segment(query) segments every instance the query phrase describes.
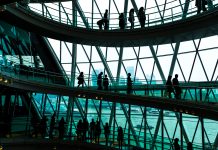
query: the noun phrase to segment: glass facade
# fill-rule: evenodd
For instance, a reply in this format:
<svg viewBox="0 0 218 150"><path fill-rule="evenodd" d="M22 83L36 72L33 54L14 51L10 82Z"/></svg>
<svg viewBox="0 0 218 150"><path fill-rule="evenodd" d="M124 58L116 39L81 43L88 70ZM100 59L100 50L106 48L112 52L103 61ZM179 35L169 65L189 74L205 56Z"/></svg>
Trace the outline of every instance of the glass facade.
<svg viewBox="0 0 218 150"><path fill-rule="evenodd" d="M148 85L164 85L168 76L178 74L180 83L193 85L196 82L207 82L207 86L212 83L216 85L218 77L218 37L216 35L208 37L203 37L189 41L164 44L165 45L153 45L133 47L103 47L75 44L48 38L50 44L58 59L55 63L60 63L69 80L71 86L77 86L77 78L80 72L84 72L85 78L85 86L89 87L96 88L97 75L101 72L108 75L111 88L126 86L127 73L131 73L134 86L138 87ZM110 126L111 133L109 138L110 146L117 147L117 129L120 125L124 130L124 147L129 148L136 147L150 149L173 149L172 144L174 138L179 138L180 144L184 149L189 141L193 143L195 149L211 149L218 145L218 134L217 130L218 122L216 121L183 113L157 109L148 107L108 102L103 100L91 99L83 97L71 97L41 93L31 93L33 101L40 115L45 115L49 117L56 111L58 121L62 116L68 121L66 136L76 136L76 125L80 119L87 119L89 123L91 119L100 120L102 129L101 144L105 144L103 132L103 127L107 121ZM106 1L98 0L78 0L73 2L46 3L36 4L29 4L30 9L46 17L68 25L86 28L98 29L97 21L103 17L106 8L109 10L109 30L114 30L119 28L118 23L118 18L120 13L124 12L126 19L128 29L130 24L127 20L128 16L128 12L131 8L135 8L135 28L139 28L139 22L136 13L140 7L145 7L146 19L146 23L145 27L154 26L182 19L196 15L195 1L175 0L171 1L141 0L110 0ZM37 51L32 48L30 33L9 25L3 23L0 25L6 29L7 35L1 38L1 56L2 66L5 66L5 59L14 63L12 67L16 68L16 64L20 64L34 68L46 68L47 64L41 60L40 55ZM217 88L204 88L200 90L192 89L185 89L182 94L182 98L184 101L200 99L200 92L202 97L200 101L217 103L218 93ZM163 96L160 90L154 89L145 94L145 89L134 91L134 95ZM217 1L209 1L207 7L208 11L216 6ZM127 91L119 90L120 94ZM17 48L14 44L18 44Z"/></svg>

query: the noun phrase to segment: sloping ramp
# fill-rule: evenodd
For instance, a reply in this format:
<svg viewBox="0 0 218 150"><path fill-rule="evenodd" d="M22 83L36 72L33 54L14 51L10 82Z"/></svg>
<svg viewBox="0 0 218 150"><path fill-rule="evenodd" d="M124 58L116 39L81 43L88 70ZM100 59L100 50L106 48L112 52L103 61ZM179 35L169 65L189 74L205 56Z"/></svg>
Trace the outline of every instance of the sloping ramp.
<svg viewBox="0 0 218 150"><path fill-rule="evenodd" d="M213 9L199 15L193 16L186 19L164 24L155 26L130 30L131 29L121 30L110 30L106 31L102 30L90 29L75 27L54 21L37 14L32 11L20 6L14 5L7 6L1 11L0 15L0 19L20 27L26 30L37 33L44 36L64 41L80 44L100 46L107 46L112 47L123 46L127 47L134 46L143 46L160 44L164 44L172 42L179 42L184 41L215 35L218 33L218 10L216 7Z"/></svg>
<svg viewBox="0 0 218 150"><path fill-rule="evenodd" d="M217 103L213 104L202 102L188 101L171 99L158 97L132 95L115 92L111 92L95 90L86 88L77 88L61 85L44 83L35 81L26 80L15 78L5 75L2 76L9 81L11 81L7 83L3 82L0 82L1 86L5 86L19 90L23 90L33 92L35 92L53 94L67 96L81 97L86 98L106 101L115 102L126 104L136 105L149 107L156 108L189 114L199 116L210 119L214 120L218 120L218 105Z"/></svg>

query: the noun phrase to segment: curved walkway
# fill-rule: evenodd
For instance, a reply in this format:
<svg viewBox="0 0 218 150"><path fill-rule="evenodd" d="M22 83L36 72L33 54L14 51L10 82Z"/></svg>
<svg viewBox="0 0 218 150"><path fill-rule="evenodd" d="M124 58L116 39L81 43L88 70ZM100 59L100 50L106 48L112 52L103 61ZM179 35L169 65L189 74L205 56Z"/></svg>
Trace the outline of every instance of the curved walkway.
<svg viewBox="0 0 218 150"><path fill-rule="evenodd" d="M12 77L5 75L3 75L4 79L6 79L11 82L5 82L1 81L0 83L1 85L23 91L23 90L27 91L45 93L67 96L81 97L85 98L115 102L126 104L136 105L149 107L156 108L189 114L199 116L210 119L214 120L218 120L218 107L217 103L212 103L200 102L190 101L178 100L166 98L158 97L144 96L124 94L122 93L102 91L83 88L77 88L60 85L34 81L20 79Z"/></svg>
<svg viewBox="0 0 218 150"><path fill-rule="evenodd" d="M16 5L11 5L5 7L0 14L0 19L13 24L26 30L40 34L44 36L64 41L80 44L99 46L119 47L122 46L128 47L133 46L143 46L178 42L190 40L210 36L218 34L218 10L216 7L212 10L206 12L199 15L193 16L186 19L173 22L151 27L147 27L142 29L111 30L105 31L104 30L88 29L84 28L74 27L48 19L27 9L21 7Z"/></svg>

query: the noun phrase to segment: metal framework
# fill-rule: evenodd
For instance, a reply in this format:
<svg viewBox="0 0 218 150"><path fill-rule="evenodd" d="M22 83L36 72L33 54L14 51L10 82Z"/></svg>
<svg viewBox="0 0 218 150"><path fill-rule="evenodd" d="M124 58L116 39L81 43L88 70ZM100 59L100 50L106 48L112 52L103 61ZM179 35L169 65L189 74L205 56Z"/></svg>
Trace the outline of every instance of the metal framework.
<svg viewBox="0 0 218 150"><path fill-rule="evenodd" d="M165 83L167 76L179 73L182 81L189 82L194 81L192 77L195 72L195 78L199 71L194 69L197 67L201 70L201 76L204 76L203 81L217 81L218 73L218 69L217 65L218 61L218 44L212 42L204 47L205 41L203 36L201 39L193 39L193 41L170 43L167 45L151 45L147 47L137 47L129 48L121 47L117 48L106 47L97 47L73 44L62 41L58 41L58 47L50 40L54 50L59 59L59 63L66 69L66 73L70 73L70 86L76 86L76 79L79 72L85 72L88 79L85 84L88 85L94 85L92 78L96 78L99 71L104 71L108 76L112 85L119 86L125 79L128 72L132 73L135 82L140 82L139 78L143 80L144 84L152 84L156 83L160 80ZM218 133L212 133L209 124L217 125L218 123L214 121L195 117L172 112L173 116L167 116L165 110L155 110L157 114L151 116L152 108L134 106L116 103L112 103L84 98L66 97L50 95L43 93L30 94L38 104L39 111L43 116L48 111L52 112L56 111L60 120L63 103L67 110L66 119L68 123L68 131L70 136L74 135L76 125L79 119L99 119L102 126L108 121L112 131L111 138L111 147L115 143L117 134L117 127L122 126L125 134L125 143L126 147L134 146L146 149L173 149L172 144L175 137L179 138L181 147L186 147L188 142L193 142L194 145L203 149L217 147L218 143ZM86 28L93 28L95 19L96 12L102 18L100 1L95 0L91 0L91 21L89 21L90 16L86 16L86 10L84 4L77 0L71 2L72 12L72 16L69 15L68 10L64 3L58 2L58 19L61 21L64 17L72 26L76 26L80 19ZM22 65L22 55L33 56L38 56L37 52L28 48L31 42L28 42L28 37L25 32L20 31L15 27L11 26L7 31L7 36L1 35L1 55L17 55ZM109 19L114 13L119 14L124 11L125 17L128 18L128 9L133 7L137 15L138 7L145 6L146 12L150 11L146 6L153 6L158 12L159 16L164 24L164 19L169 10L167 9L170 1L166 0L161 3L155 0L153 5L149 0L146 0L139 4L134 0L123 0L122 7L119 0L108 0ZM188 0L176 0L175 3L181 5L182 18L185 19L193 2ZM46 3L42 3L41 8L44 15L54 19L50 6ZM213 63L207 63L205 56L209 52L210 56L215 55L212 59ZM192 91L185 91L184 97L189 97L193 99ZM207 96L217 97L218 92L211 90ZM213 5L211 0L208 0L208 9L212 9ZM191 55L189 59L181 58L186 55ZM80 54L83 56L83 61L79 60ZM191 63L190 68L184 61ZM138 108L137 113L130 111ZM135 123L135 116L140 122ZM26 36L22 39L21 32ZM4 28L8 25L1 24ZM167 53L162 51L168 49ZM35 95L41 95L40 98ZM164 61L167 57L168 61ZM10 38L15 36L17 38Z"/></svg>

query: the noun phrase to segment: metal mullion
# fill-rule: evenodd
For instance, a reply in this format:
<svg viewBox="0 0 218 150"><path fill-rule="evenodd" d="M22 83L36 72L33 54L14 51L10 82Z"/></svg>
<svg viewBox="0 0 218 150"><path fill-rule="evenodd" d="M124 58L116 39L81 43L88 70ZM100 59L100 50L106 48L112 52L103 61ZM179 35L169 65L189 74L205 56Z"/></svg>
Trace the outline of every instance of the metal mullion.
<svg viewBox="0 0 218 150"><path fill-rule="evenodd" d="M185 82L186 82L186 79L181 66L179 61L178 56L176 60L177 62L179 67ZM171 45L174 51L174 49L172 43L171 44Z"/></svg>
<svg viewBox="0 0 218 150"><path fill-rule="evenodd" d="M208 141L209 144L212 149L212 146L210 140L206 131L204 127L204 132Z"/></svg>
<svg viewBox="0 0 218 150"><path fill-rule="evenodd" d="M120 47L120 53L118 54L119 56L118 65L117 69L116 82L117 86L119 83L120 79L121 65L123 63L122 59L123 55L123 47Z"/></svg>
<svg viewBox="0 0 218 150"><path fill-rule="evenodd" d="M122 62L121 62L126 74L127 74L127 72L125 66L123 62L123 59ZM116 50L118 54L119 56L120 54L117 49L116 47Z"/></svg>
<svg viewBox="0 0 218 150"><path fill-rule="evenodd" d="M101 119L100 109L98 110L96 105L93 99L92 98L92 103L93 103L95 108L98 115L99 120L102 124L102 126L104 126L103 121Z"/></svg>
<svg viewBox="0 0 218 150"><path fill-rule="evenodd" d="M161 77L163 81L164 84L166 81L166 80L164 75L160 64L156 54L152 45L149 45L150 49L155 61L157 67Z"/></svg>
<svg viewBox="0 0 218 150"><path fill-rule="evenodd" d="M216 69L218 65L218 58L215 66L214 69L211 79L211 81L212 81L216 71ZM217 77L218 77L218 76L217 75Z"/></svg>
<svg viewBox="0 0 218 150"><path fill-rule="evenodd" d="M89 60L89 68L88 81L88 88L90 85L90 78L92 66L92 64ZM90 57L92 57L92 46L90 46Z"/></svg>
<svg viewBox="0 0 218 150"><path fill-rule="evenodd" d="M134 46L133 49L136 56L136 61L135 70L134 77L133 81L135 82L136 74L138 67L139 59L135 51ZM139 52L138 51L138 53L139 53Z"/></svg>
<svg viewBox="0 0 218 150"><path fill-rule="evenodd" d="M161 10L160 12L159 6L156 0L155 0L156 6L158 10L161 20L161 21L163 25L164 21L162 14L161 16Z"/></svg>
<svg viewBox="0 0 218 150"><path fill-rule="evenodd" d="M183 124L181 121L182 121L182 119L178 113L176 112L175 111L175 115L180 125L181 134L182 133L183 133L184 138L185 138L186 143L190 142L189 141L189 139ZM181 135L181 136L182 136L182 135Z"/></svg>
<svg viewBox="0 0 218 150"><path fill-rule="evenodd" d="M204 121L202 117L199 117L199 119L201 123L201 128L202 138L201 136L202 140L202 149L205 150L205 146L204 133Z"/></svg>
<svg viewBox="0 0 218 150"><path fill-rule="evenodd" d="M191 76L194 66L196 59L198 51L198 50L200 43L201 39L200 39L197 47L196 44L193 39L193 42L195 46L196 52L192 65L190 74L188 80L189 83Z"/></svg>
<svg viewBox="0 0 218 150"><path fill-rule="evenodd" d="M183 13L182 19L185 19L187 15L188 9L190 2L190 0L185 0L185 3Z"/></svg>
<svg viewBox="0 0 218 150"><path fill-rule="evenodd" d="M46 98L48 101L54 113L55 110L47 94L46 93Z"/></svg>
<svg viewBox="0 0 218 150"><path fill-rule="evenodd" d="M101 12L96 1L97 0L94 0L95 5L96 5L99 12L101 16L102 17L103 17Z"/></svg>
<svg viewBox="0 0 218 150"><path fill-rule="evenodd" d="M78 101L78 98L75 98L75 103L77 107L79 110L80 114L83 119L85 119L84 111L81 105L80 101Z"/></svg>
<svg viewBox="0 0 218 150"><path fill-rule="evenodd" d="M179 0L179 1L181 8L181 9L183 13L183 9L182 5L181 0Z"/></svg>
<svg viewBox="0 0 218 150"><path fill-rule="evenodd" d="M161 116L159 111L159 113L157 123L155 129L154 136L152 142L151 149L153 149L155 145L158 133L160 126L162 117Z"/></svg>
<svg viewBox="0 0 218 150"><path fill-rule="evenodd" d="M139 56L141 51L141 47L139 47L139 51L137 56L137 53L136 55L135 48L133 47L135 54L137 58L137 60L139 64L143 74L147 83L148 83L148 81L143 68L141 64Z"/></svg>
<svg viewBox="0 0 218 150"><path fill-rule="evenodd" d="M197 131L197 129L200 121L199 118L194 132L193 137L191 142L193 143L195 136L195 135Z"/></svg>
<svg viewBox="0 0 218 150"><path fill-rule="evenodd" d="M68 51L72 58L72 52L70 52L70 50L67 44L66 43L65 41L64 43Z"/></svg>
<svg viewBox="0 0 218 150"><path fill-rule="evenodd" d="M136 132L135 134L135 129L134 128L131 120L128 120L129 117L126 109L124 105L125 104L120 103L122 109L126 118L128 121L129 127L135 140L137 146L139 146L140 145L137 139Z"/></svg>
<svg viewBox="0 0 218 150"><path fill-rule="evenodd" d="M207 79L208 82L209 80L209 79L204 66L201 58L199 52L197 54L201 63L203 69Z"/></svg>
<svg viewBox="0 0 218 150"><path fill-rule="evenodd" d="M164 122L163 125L165 129L166 133L171 145L173 144L170 137L165 124Z"/></svg>
<svg viewBox="0 0 218 150"><path fill-rule="evenodd" d="M96 72L92 64L91 60L88 56L87 51L86 53L85 49L83 45L81 45L86 55L87 59L88 59L91 66L96 76L97 76ZM91 53L90 56L92 56L92 52L89 53Z"/></svg>
<svg viewBox="0 0 218 150"><path fill-rule="evenodd" d="M172 75L175 67L175 65L177 58L180 44L180 42L177 42L175 46L175 50L173 47L172 42L171 45L173 49L174 54L173 52L173 58L172 59L170 68L169 75Z"/></svg>
<svg viewBox="0 0 218 150"><path fill-rule="evenodd" d="M70 24L72 24L70 19L69 18L68 14L65 10L65 6L64 8L61 2L60 5L61 6L63 10L66 15L67 19L68 19Z"/></svg>
<svg viewBox="0 0 218 150"><path fill-rule="evenodd" d="M46 15L48 13L51 19L53 20L52 16L49 11L46 5L44 3L44 6L46 10Z"/></svg>
<svg viewBox="0 0 218 150"><path fill-rule="evenodd" d="M105 58L105 59L107 63L107 59L108 47L106 47ZM105 74L105 68L103 73Z"/></svg>
<svg viewBox="0 0 218 150"><path fill-rule="evenodd" d="M128 7L128 0L125 0L124 3L124 18L127 18L128 11L127 13L128 9L127 11ZM127 19L125 19L125 23L127 24Z"/></svg>
<svg viewBox="0 0 218 150"><path fill-rule="evenodd" d="M167 0L165 0L163 12L163 16L164 18L165 11Z"/></svg>
<svg viewBox="0 0 218 150"><path fill-rule="evenodd" d="M120 14L115 1L113 0L113 2L115 6L118 13L119 14Z"/></svg>
<svg viewBox="0 0 218 150"><path fill-rule="evenodd" d="M150 80L150 84L151 84L154 72L155 64L155 59L153 63L151 78ZM156 53L157 54L158 49L158 45L157 45L155 54Z"/></svg>

